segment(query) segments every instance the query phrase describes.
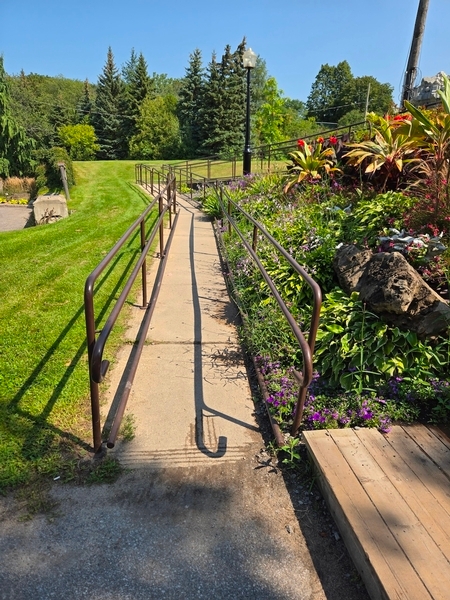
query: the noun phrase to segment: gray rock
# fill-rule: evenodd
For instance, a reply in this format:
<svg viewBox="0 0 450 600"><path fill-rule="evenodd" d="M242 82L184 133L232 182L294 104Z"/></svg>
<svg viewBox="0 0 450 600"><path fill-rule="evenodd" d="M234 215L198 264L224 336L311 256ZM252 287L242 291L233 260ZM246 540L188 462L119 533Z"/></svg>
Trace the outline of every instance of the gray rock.
<svg viewBox="0 0 450 600"><path fill-rule="evenodd" d="M334 262L334 267L341 286L348 294L354 291L359 292L361 300L367 304L371 311L380 316L384 321L404 329L414 331L422 338L434 336L447 330L450 324L450 307L422 278L400 253L394 252L373 254L367 250L358 249L355 245L344 246L338 250Z"/></svg>

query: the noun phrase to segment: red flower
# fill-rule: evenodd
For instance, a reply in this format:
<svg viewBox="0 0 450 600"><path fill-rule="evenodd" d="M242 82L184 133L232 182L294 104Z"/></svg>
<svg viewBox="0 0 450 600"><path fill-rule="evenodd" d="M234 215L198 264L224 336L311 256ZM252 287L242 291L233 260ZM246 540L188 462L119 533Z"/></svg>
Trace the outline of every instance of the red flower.
<svg viewBox="0 0 450 600"><path fill-rule="evenodd" d="M305 145L305 143L303 139L299 139L298 141L297 139L297 144L298 148L303 148Z"/></svg>
<svg viewBox="0 0 450 600"><path fill-rule="evenodd" d="M336 136L330 136L329 140L330 144L334 145L337 144L337 140L338 141Z"/></svg>
<svg viewBox="0 0 450 600"><path fill-rule="evenodd" d="M318 137L317 139L317 143L323 144L324 140L324 138L322 137Z"/></svg>
<svg viewBox="0 0 450 600"><path fill-rule="evenodd" d="M395 121L399 121L412 120L412 115L408 114L398 114L393 117L394 122Z"/></svg>

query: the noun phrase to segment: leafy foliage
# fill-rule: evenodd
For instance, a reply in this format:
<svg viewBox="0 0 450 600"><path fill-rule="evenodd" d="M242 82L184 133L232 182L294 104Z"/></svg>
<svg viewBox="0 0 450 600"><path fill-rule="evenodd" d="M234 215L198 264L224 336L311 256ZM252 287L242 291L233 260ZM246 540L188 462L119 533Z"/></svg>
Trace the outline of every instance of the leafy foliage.
<svg viewBox="0 0 450 600"><path fill-rule="evenodd" d="M336 162L336 156L333 147L323 148L323 139L320 139L312 146L306 143L302 140L299 140L299 150L289 154L292 160L292 164L288 166L289 175L287 183L285 187L285 192L289 191L293 186L304 181L313 182L322 178L323 173L329 174L339 173L340 169L335 166Z"/></svg>
<svg viewBox="0 0 450 600"><path fill-rule="evenodd" d="M392 94L394 89L390 84L378 82L373 76L353 77L348 61L342 61L335 66L322 65L311 88L307 101L308 115L315 117L317 121L338 123L348 112L356 110L364 116L368 90L370 85L369 103L368 107L370 111L382 115L387 113L391 108L393 104Z"/></svg>
<svg viewBox="0 0 450 600"><path fill-rule="evenodd" d="M422 379L435 376L445 363L446 354L442 345L438 346L420 341L414 332L404 331L381 322L379 318L368 310L360 300L356 291L349 297L339 288L327 295L321 311L321 325L317 336L316 355L320 362L321 374L333 383L347 390L366 391L376 391L388 378L399 375L405 377Z"/></svg>
<svg viewBox="0 0 450 600"><path fill-rule="evenodd" d="M23 127L18 124L12 114L9 88L3 64L3 58L0 54L0 176L3 177L27 175L31 173L33 164L32 153L34 146L34 140L28 138Z"/></svg>
<svg viewBox="0 0 450 600"><path fill-rule="evenodd" d="M130 152L131 158L148 160L163 159L168 159L177 157L180 145L179 122L174 109L175 103L175 99L158 97L154 99L147 97L142 104L139 116L136 122L137 134L130 139Z"/></svg>
<svg viewBox="0 0 450 600"><path fill-rule="evenodd" d="M58 130L58 134L63 145L68 150L70 157L74 160L93 160L97 151L99 150L94 128L90 125L86 124L78 124L76 125L67 125L61 126Z"/></svg>
<svg viewBox="0 0 450 600"><path fill-rule="evenodd" d="M95 86L86 82L65 78L61 76L53 77L31 73L27 75L22 71L18 76L8 76L8 82L11 92L11 107L12 113L17 122L25 129L27 136L35 140L37 148L50 148L58 143L57 128L62 125L84 122L86 115L91 113L84 104L84 94L89 93L91 103L95 93Z"/></svg>
<svg viewBox="0 0 450 600"><path fill-rule="evenodd" d="M405 133L403 128L392 126L388 119L372 114L371 119L375 131L373 139L356 143L351 143L346 146L351 149L343 157L350 165L358 167L362 164L365 174L374 175L378 170L382 179L380 188L383 192L389 184L390 189L395 189L399 186L400 178L405 166L418 160L414 156L416 149L412 143L410 137Z"/></svg>
<svg viewBox="0 0 450 600"><path fill-rule="evenodd" d="M42 149L35 152L35 156L38 163L36 170L37 177L36 182L38 189L47 188L51 191L58 191L62 189L62 184L59 163L64 162L66 169L67 180L69 187L75 183L74 178L73 166L72 161L65 148L57 147L49 149Z"/></svg>

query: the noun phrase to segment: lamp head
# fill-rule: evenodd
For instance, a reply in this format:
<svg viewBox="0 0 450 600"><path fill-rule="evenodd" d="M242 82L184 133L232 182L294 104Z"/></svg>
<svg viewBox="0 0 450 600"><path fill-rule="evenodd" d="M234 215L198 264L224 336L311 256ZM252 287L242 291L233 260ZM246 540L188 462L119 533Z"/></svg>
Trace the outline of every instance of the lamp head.
<svg viewBox="0 0 450 600"><path fill-rule="evenodd" d="M247 69L251 69L255 67L256 65L257 57L256 53L253 52L251 48L249 48L243 52L243 67Z"/></svg>

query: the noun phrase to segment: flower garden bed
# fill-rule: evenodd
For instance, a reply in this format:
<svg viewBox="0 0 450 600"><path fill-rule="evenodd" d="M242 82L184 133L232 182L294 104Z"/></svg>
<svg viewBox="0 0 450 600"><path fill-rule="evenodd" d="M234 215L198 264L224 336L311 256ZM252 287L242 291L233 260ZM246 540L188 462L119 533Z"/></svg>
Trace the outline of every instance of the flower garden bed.
<svg viewBox="0 0 450 600"><path fill-rule="evenodd" d="M343 147L344 157L338 164L336 155L321 156L322 148L330 149L335 144L317 140L299 162L298 155L306 146L300 142L287 175L250 176L232 184L229 191L235 201L263 225L271 234L321 286L324 298L315 354L316 376L308 391L302 429L357 427L376 427L385 433L393 422L448 422L450 413L449 367L450 343L448 332L422 340L416 334L385 323L360 300L357 293L347 296L340 288L332 266L336 248L343 244L355 244L373 251L400 251L430 286L439 291L447 287L450 262L450 187L444 179L437 182L433 169L450 169L450 120L442 120L440 111L433 117L436 132L447 129L446 164L437 165L432 146L419 126L420 118L432 119L411 107L412 116L390 118L373 117L374 139ZM234 297L243 315L242 335L264 381L266 402L272 419L283 433L289 432L298 391L292 372L302 368L300 355L288 328L279 315L267 287L237 237L223 230L223 244ZM311 299L305 286L283 261L262 244L258 246L264 266L300 326L307 329L311 313ZM220 219L220 208L211 194L204 202L204 209ZM446 89L449 101L442 110L450 112L450 83ZM310 162L313 158L324 160L322 165ZM249 228L246 234L250 243L252 233Z"/></svg>

